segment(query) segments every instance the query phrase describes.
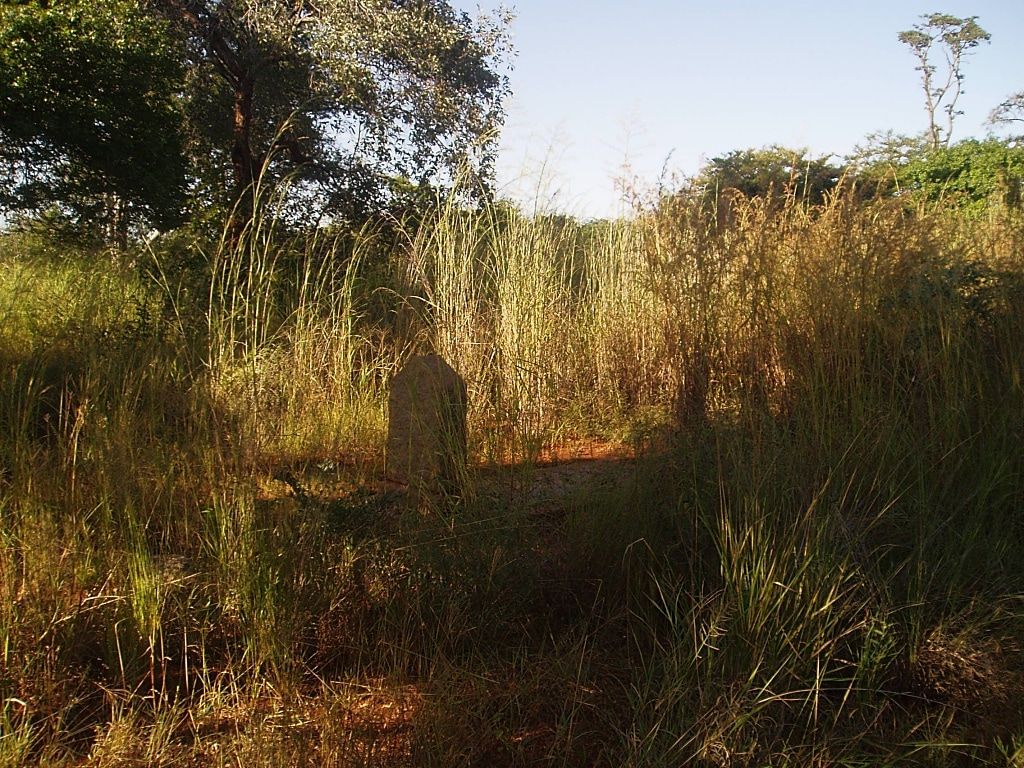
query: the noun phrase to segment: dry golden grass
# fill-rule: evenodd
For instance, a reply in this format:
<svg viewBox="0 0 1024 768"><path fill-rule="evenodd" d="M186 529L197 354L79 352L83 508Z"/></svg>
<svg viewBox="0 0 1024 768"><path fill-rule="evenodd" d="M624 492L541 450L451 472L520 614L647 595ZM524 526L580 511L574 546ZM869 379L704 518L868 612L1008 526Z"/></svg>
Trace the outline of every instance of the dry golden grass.
<svg viewBox="0 0 1024 768"><path fill-rule="evenodd" d="M146 271L117 270L100 256L56 264L39 256L37 243L6 235L0 294L0 765L845 765L1020 763L1024 742L1022 455L1024 412L1024 228L1020 212L993 207L986 217L839 195L823 207L736 200L725 224L681 197L619 222L588 224L442 206L395 246L370 232L338 240L285 238L269 219L235 250L189 251L205 269L172 275L170 250L149 254ZM380 479L387 380L408 356L429 346L440 350L468 378L473 469L464 498L441 501L426 516Z"/></svg>

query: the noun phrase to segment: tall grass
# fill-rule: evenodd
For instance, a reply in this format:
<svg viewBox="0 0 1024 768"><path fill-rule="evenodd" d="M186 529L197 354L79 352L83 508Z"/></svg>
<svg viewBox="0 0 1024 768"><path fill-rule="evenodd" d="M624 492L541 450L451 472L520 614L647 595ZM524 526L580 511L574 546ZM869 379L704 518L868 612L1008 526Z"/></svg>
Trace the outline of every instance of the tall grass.
<svg viewBox="0 0 1024 768"><path fill-rule="evenodd" d="M419 289L425 299L424 322L429 345L454 362L470 386L470 402L476 404L471 423L480 437L507 439L504 445L489 445L489 450L496 455L536 454L544 440L558 430L562 417L560 406L573 383L567 375L576 349L562 333L573 311L565 254L572 246L568 233L553 225L487 210L471 214L450 205L440 208L435 219L428 221L412 244L413 290Z"/></svg>
<svg viewBox="0 0 1024 768"><path fill-rule="evenodd" d="M280 232L283 192L259 194L257 205L265 210L246 227L237 243L223 237L209 260L210 275L206 313L207 356L215 396L235 429L244 429L252 454L290 454L296 458L337 455L362 448L378 440L382 428L381 387L394 362L387 350L357 326L361 310L358 302L371 298L357 292L361 264L375 243L369 229L352 236Z"/></svg>
<svg viewBox="0 0 1024 768"><path fill-rule="evenodd" d="M292 229L269 192L241 236L184 248L194 271L183 278L172 270L178 246L156 244L131 271L96 253L55 262L31 237L4 235L0 298L0 765L154 763L537 765L953 764L977 759L1014 766L1024 745L1021 520L1024 335L1024 229L1019 212L993 207L986 217L838 194L825 205L742 199L712 216L692 199L665 200L625 221L592 223L447 202L395 241L376 229L341 235ZM411 353L437 350L467 379L473 464L529 460L569 437L661 438L630 475L546 506L480 478L476 491L421 516L380 484L387 381Z"/></svg>
<svg viewBox="0 0 1024 768"><path fill-rule="evenodd" d="M579 513L569 536L611 584L620 584L639 653L631 696L635 721L622 734L629 765L667 765L700 760L715 764L802 763L999 760L981 733L1019 733L1022 709L1004 684L1015 675L1022 568L1014 543L1021 537L1018 510L1023 466L1016 449L1023 414L1019 370L1024 360L1019 250L992 247L991 220L969 225L943 211L910 210L889 202L863 208L839 199L821 209L790 208L777 218L752 205L740 210L740 229L714 233L698 260L686 235L671 248L655 236L654 253L686 260L689 285L710 299L679 312L681 447L663 470L675 480L649 480L625 499ZM698 375L699 399L686 380Z"/></svg>

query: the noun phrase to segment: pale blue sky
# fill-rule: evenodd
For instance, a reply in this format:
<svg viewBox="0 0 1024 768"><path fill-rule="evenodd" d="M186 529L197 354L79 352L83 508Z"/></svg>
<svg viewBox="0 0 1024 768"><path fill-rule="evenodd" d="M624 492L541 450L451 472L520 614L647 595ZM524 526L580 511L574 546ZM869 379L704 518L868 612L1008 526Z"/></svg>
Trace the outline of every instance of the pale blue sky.
<svg viewBox="0 0 1024 768"><path fill-rule="evenodd" d="M913 0L774 0L676 0L519 0L514 3L513 41L517 54L511 76L512 90L499 164L499 183L510 196L530 200L538 188L539 169L545 168L541 204L585 216L613 215L619 207L615 178L623 176L623 167L647 184L655 184L668 158L669 170L693 174L706 159L732 150L775 143L844 155L870 131L889 129L914 134L926 128L922 90L912 54L896 38L930 11L976 16L993 40L977 49L964 66L966 92L959 105L965 112L954 128L954 138L985 134L988 111L1012 92L1024 90L1024 0L948 0L942 3ZM471 0L455 3L470 11L478 6ZM498 3L484 0L478 5L488 11Z"/></svg>

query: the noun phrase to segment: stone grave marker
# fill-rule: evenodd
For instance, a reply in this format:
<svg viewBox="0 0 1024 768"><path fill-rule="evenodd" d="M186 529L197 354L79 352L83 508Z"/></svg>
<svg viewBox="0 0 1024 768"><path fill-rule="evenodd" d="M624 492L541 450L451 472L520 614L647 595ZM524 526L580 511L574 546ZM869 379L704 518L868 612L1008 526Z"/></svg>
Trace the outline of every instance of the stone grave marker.
<svg viewBox="0 0 1024 768"><path fill-rule="evenodd" d="M389 417L386 460L386 473L389 479L407 484L416 495L459 492L466 465L466 415L468 400L466 385L460 375L437 354L413 357L392 379L389 394Z"/></svg>

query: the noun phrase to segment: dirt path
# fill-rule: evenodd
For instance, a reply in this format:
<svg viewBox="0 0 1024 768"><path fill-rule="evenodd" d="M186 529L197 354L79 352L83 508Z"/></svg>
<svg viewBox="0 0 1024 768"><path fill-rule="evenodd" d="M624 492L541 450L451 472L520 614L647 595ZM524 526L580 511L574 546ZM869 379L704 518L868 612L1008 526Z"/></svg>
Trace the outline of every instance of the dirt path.
<svg viewBox="0 0 1024 768"><path fill-rule="evenodd" d="M474 475L478 492L505 498L516 504L525 504L531 513L541 515L563 511L573 500L602 488L611 488L620 483L627 482L635 465L635 453L626 446L592 440L578 440L544 451L534 462L514 465L485 465L475 468Z"/></svg>

